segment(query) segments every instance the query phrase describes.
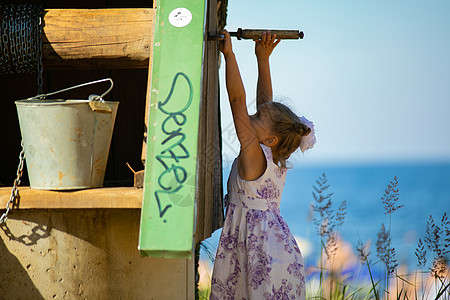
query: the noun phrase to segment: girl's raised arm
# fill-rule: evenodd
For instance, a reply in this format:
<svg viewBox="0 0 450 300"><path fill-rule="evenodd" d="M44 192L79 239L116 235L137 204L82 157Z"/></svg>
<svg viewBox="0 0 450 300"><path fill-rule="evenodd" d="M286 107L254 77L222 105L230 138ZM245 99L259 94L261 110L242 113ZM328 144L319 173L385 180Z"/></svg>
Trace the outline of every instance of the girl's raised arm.
<svg viewBox="0 0 450 300"><path fill-rule="evenodd" d="M258 109L260 105L266 102L273 100L273 96L271 78L270 71L269 58L273 50L278 44L281 40L276 40L276 36L274 33L273 35L269 32L264 32L261 39L255 40L255 54L257 58L258 68L257 97L257 103L256 109Z"/></svg>
<svg viewBox="0 0 450 300"><path fill-rule="evenodd" d="M238 168L239 175L246 180L253 180L260 176L264 171L266 167L265 158L260 146L260 142L257 134L250 121L246 104L246 96L245 91L235 56L232 50L231 39L229 33L225 30L221 32L226 37L219 44L220 50L223 54L225 59L226 85L237 136L240 143L240 150Z"/></svg>
<svg viewBox="0 0 450 300"><path fill-rule="evenodd" d="M221 33L225 36L224 40L219 43L219 47L224 56L226 64L226 85L230 103L236 101L245 103L246 99L245 91L235 56L232 49L231 39L229 33L225 30Z"/></svg>

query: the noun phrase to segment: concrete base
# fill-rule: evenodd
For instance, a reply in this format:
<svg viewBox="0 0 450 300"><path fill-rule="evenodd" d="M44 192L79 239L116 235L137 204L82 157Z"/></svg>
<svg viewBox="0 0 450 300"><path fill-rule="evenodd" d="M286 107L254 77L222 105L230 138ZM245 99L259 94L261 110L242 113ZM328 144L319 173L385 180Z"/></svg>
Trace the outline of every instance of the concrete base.
<svg viewBox="0 0 450 300"><path fill-rule="evenodd" d="M6 223L1 226L0 235L0 299L194 299L194 264L192 260L141 257L137 248L138 242L140 210L132 209L67 209L63 210L14 210Z"/></svg>

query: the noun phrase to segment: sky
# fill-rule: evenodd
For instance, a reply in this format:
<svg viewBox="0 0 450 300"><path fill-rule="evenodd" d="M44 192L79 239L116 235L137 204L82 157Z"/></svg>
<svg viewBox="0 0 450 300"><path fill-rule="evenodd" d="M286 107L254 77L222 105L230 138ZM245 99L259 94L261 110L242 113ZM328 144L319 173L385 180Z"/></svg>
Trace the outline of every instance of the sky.
<svg viewBox="0 0 450 300"><path fill-rule="evenodd" d="M294 160L307 164L355 164L405 162L450 162L450 0L349 1L303 0L280 1L252 0L241 1L229 0L227 26L228 31L235 31L239 28L250 29L295 29L303 31L306 37L302 40L283 40L277 47L271 57L272 80L275 98L279 97L295 111L314 122L317 140L315 147L304 154L298 153L293 156ZM233 46L246 90L249 113L254 113L257 72L253 41L233 39ZM223 63L220 71L223 149L225 166L235 157L239 149L232 122L224 80Z"/></svg>

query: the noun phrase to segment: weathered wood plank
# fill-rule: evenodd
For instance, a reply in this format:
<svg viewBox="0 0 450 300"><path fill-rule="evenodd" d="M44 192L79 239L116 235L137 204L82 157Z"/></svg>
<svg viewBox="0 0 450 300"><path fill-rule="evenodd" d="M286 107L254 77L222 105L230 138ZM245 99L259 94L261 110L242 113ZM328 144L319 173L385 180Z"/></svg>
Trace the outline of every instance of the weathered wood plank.
<svg viewBox="0 0 450 300"><path fill-rule="evenodd" d="M43 59L44 67L52 69L83 68L148 68L149 62L151 43L153 35L154 8L149 8L141 9L51 9L45 10L43 36Z"/></svg>
<svg viewBox="0 0 450 300"><path fill-rule="evenodd" d="M149 107L151 95L152 73L152 67L153 59L149 59L148 62L149 62L148 67L147 89L146 99L144 120L145 128L144 132L142 148L141 157L142 162L145 166L145 163L147 152L148 120L149 114ZM153 44L154 36L152 33L151 37L150 50L150 56L154 55L153 54ZM154 0L153 7L156 7L156 0Z"/></svg>
<svg viewBox="0 0 450 300"><path fill-rule="evenodd" d="M110 188L89 189L74 191L53 191L33 189L26 187L19 187L19 200L18 209L83 209L106 208L131 209L140 209L142 204L143 193L142 189L138 189L130 187ZM11 191L10 186L5 188L0 188L0 209L4 209L10 197Z"/></svg>
<svg viewBox="0 0 450 300"><path fill-rule="evenodd" d="M199 127L198 156L198 165L197 184L202 187L197 190L197 214L195 238L195 244L209 237L215 230L221 227L223 222L222 194L222 167L220 111L218 78L219 58L218 41L206 41L206 48L204 52L202 98ZM216 35L218 30L216 10L217 12L217 0L208 0L208 9L206 21L206 27L209 34Z"/></svg>

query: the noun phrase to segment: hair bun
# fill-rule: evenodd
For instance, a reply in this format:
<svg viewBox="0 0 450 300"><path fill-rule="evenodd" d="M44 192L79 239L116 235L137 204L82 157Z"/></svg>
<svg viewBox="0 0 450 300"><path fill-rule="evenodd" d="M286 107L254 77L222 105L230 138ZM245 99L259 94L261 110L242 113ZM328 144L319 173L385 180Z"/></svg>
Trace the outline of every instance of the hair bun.
<svg viewBox="0 0 450 300"><path fill-rule="evenodd" d="M300 122L295 122L293 125L294 132L295 130L300 136L304 136L308 135L311 131L311 129L307 126L304 124Z"/></svg>

